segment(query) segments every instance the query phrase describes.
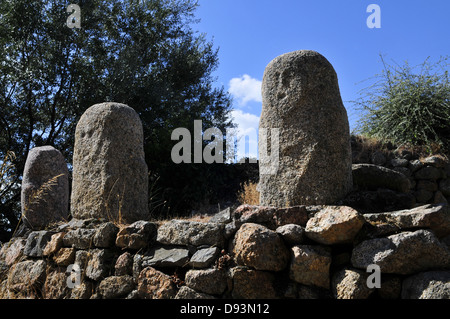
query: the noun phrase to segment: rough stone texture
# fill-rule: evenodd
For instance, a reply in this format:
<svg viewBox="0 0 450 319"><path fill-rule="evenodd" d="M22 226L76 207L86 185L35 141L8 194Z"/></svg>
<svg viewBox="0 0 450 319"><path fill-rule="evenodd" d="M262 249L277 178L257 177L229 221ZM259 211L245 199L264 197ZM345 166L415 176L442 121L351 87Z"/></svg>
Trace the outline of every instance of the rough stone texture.
<svg viewBox="0 0 450 319"><path fill-rule="evenodd" d="M63 238L65 234L66 233L60 232L52 235L50 240L46 245L44 250L43 253L44 256L49 256L55 254L59 249L63 247Z"/></svg>
<svg viewBox="0 0 450 319"><path fill-rule="evenodd" d="M367 299L374 290L367 287L367 273L360 270L352 269L344 269L334 274L332 278L332 287L333 293L336 299Z"/></svg>
<svg viewBox="0 0 450 319"><path fill-rule="evenodd" d="M223 293L227 287L227 276L226 271L214 268L209 269L199 270L190 270L186 273L185 277L186 285L194 290L212 295L219 295Z"/></svg>
<svg viewBox="0 0 450 319"><path fill-rule="evenodd" d="M289 261L290 254L279 235L275 232L261 225L252 223L246 223L241 226L235 236L235 243L233 249L233 251L237 264L253 267L257 270L262 270L279 271L286 267Z"/></svg>
<svg viewBox="0 0 450 319"><path fill-rule="evenodd" d="M93 229L80 228L68 231L63 238L63 242L64 246L69 247L73 247L79 249L87 249L93 247L93 238L97 230Z"/></svg>
<svg viewBox="0 0 450 319"><path fill-rule="evenodd" d="M67 276L63 268L58 268L49 273L46 278L43 289L43 297L46 299L62 299L66 297L70 293L70 289L68 287L66 282Z"/></svg>
<svg viewBox="0 0 450 319"><path fill-rule="evenodd" d="M101 281L98 288L98 292L103 298L108 299L113 299L123 297L125 296L135 289L136 286L132 277L128 275L122 276L111 276Z"/></svg>
<svg viewBox="0 0 450 319"><path fill-rule="evenodd" d="M27 239L27 241L24 250L24 254L31 257L42 257L44 252L44 250L47 244L50 240L54 232L46 231L42 230L44 231L35 231L30 233Z"/></svg>
<svg viewBox="0 0 450 319"><path fill-rule="evenodd" d="M269 272L248 269L244 267L235 267L230 270L233 285L232 296L235 299L273 299L278 297L274 286L275 278L273 274Z"/></svg>
<svg viewBox="0 0 450 319"><path fill-rule="evenodd" d="M140 297L146 299L170 299L174 298L176 294L176 290L171 278L167 275L151 267L146 267L140 272L138 280L138 292Z"/></svg>
<svg viewBox="0 0 450 319"><path fill-rule="evenodd" d="M119 230L120 229L111 222L106 222L108 223L101 224L97 230L93 238L93 242L94 246L101 248L108 248L114 246L116 238L116 236Z"/></svg>
<svg viewBox="0 0 450 319"><path fill-rule="evenodd" d="M200 249L195 252L190 259L189 264L194 268L205 268L210 266L213 261L215 261L220 251L218 247L209 247L211 248L206 248Z"/></svg>
<svg viewBox="0 0 450 319"><path fill-rule="evenodd" d="M159 243L173 245L191 245L198 246L202 245L217 246L223 246L223 235L222 233L223 225L215 223L205 223L192 221L178 220L172 220L165 223L158 228L157 236L157 240Z"/></svg>
<svg viewBox="0 0 450 319"><path fill-rule="evenodd" d="M4 260L6 265L10 266L19 261L22 256L23 256L23 252L26 244L26 240L22 238L13 238L10 242L2 246L2 248L0 251L0 260Z"/></svg>
<svg viewBox="0 0 450 319"><path fill-rule="evenodd" d="M321 246L305 245L299 245L292 247L292 255L290 269L290 278L298 283L306 285L311 285L327 289L331 288L330 287L329 269L331 264L331 256L328 250Z"/></svg>
<svg viewBox="0 0 450 319"><path fill-rule="evenodd" d="M104 278L108 275L110 267L111 267L112 261L113 256L111 252L105 249L92 249L89 253L88 260L86 268L86 276L93 280L99 280Z"/></svg>
<svg viewBox="0 0 450 319"><path fill-rule="evenodd" d="M183 267L188 263L189 259L189 250L184 248L153 247L144 255L142 262L143 267L149 266L156 267Z"/></svg>
<svg viewBox="0 0 450 319"><path fill-rule="evenodd" d="M324 244L329 245L346 243L350 244L365 222L364 217L352 208L344 206L328 206L317 213L308 222L305 229L306 236L315 241Z"/></svg>
<svg viewBox="0 0 450 319"><path fill-rule="evenodd" d="M67 266L74 263L76 251L75 248L61 248L55 255L53 259L58 266Z"/></svg>
<svg viewBox="0 0 450 319"><path fill-rule="evenodd" d="M69 199L69 193L68 170L67 165L63 156L60 152L51 146L44 146L31 149L28 154L23 174L21 196L22 217L24 222L32 229L42 229L52 223L62 221L68 219Z"/></svg>
<svg viewBox="0 0 450 319"><path fill-rule="evenodd" d="M132 275L133 259L132 255L128 252L125 252L118 257L116 261L115 268L115 275L118 276L128 275Z"/></svg>
<svg viewBox="0 0 450 319"><path fill-rule="evenodd" d="M364 214L364 218L370 223L374 225L387 224L394 224L398 230L402 230L418 228L430 228L437 237L444 237L450 234L450 209L448 205L432 205L428 204L409 210L405 210L373 214Z"/></svg>
<svg viewBox="0 0 450 319"><path fill-rule="evenodd" d="M414 275L407 278L403 281L402 294L402 299L450 299L450 271L431 271L429 272L425 272Z"/></svg>
<svg viewBox="0 0 450 319"><path fill-rule="evenodd" d="M368 265L373 264L378 265L383 273L410 274L435 268L450 267L450 251L448 247L440 242L432 232L427 230L418 230L414 232L404 232L384 238L380 238L363 241L353 249L351 260L354 267L359 268L366 269Z"/></svg>
<svg viewBox="0 0 450 319"><path fill-rule="evenodd" d="M261 224L273 230L280 226L288 224L297 224L303 226L305 226L308 220L308 215L309 211L307 206L302 205L283 208L278 208L266 206L250 205L244 204L246 205L241 205L234 211L233 216L234 219L239 226L244 223L256 223Z"/></svg>
<svg viewBox="0 0 450 319"><path fill-rule="evenodd" d="M276 230L277 233L281 235L282 238L287 245L292 246L300 244L304 241L304 233L305 233L304 229L300 225L294 224L289 224L278 227Z"/></svg>
<svg viewBox="0 0 450 319"><path fill-rule="evenodd" d="M91 217L106 218L112 221L131 223L138 220L144 220L149 218L148 201L148 172L143 149L143 131L142 124L137 113L131 107L118 103L102 103L91 106L81 117L76 127L73 160L73 179L71 203L71 209L73 217L82 219Z"/></svg>
<svg viewBox="0 0 450 319"><path fill-rule="evenodd" d="M353 180L354 184L361 188L375 190L378 188L386 188L405 193L409 191L411 185L409 179L403 174L393 170L380 166L369 164L353 164L352 167Z"/></svg>
<svg viewBox="0 0 450 319"><path fill-rule="evenodd" d="M46 276L46 262L43 260L39 260L35 261L31 260L27 260L13 265L10 271L8 278L8 289L25 293L43 284L45 280Z"/></svg>
<svg viewBox="0 0 450 319"><path fill-rule="evenodd" d="M215 299L214 297L207 294L198 292L186 286L182 286L178 292L174 299Z"/></svg>
<svg viewBox="0 0 450 319"><path fill-rule="evenodd" d="M137 221L123 228L118 232L116 240L116 244L118 247L131 249L136 250L143 248L154 243L157 232L157 228L156 224L150 222L142 221Z"/></svg>
<svg viewBox="0 0 450 319"><path fill-rule="evenodd" d="M271 161L270 156L262 151L267 141L260 137L259 142L260 175L259 188L261 205L281 207L300 205L331 204L342 198L352 189L351 156L349 127L347 115L341 99L337 77L332 65L321 55L314 51L303 50L283 54L269 63L264 72L262 87L263 106L260 121L260 129L267 129L269 135L272 128L280 129L279 144L279 159L278 164L276 173L272 174L264 169L264 162ZM268 142L267 150L271 148Z"/></svg>

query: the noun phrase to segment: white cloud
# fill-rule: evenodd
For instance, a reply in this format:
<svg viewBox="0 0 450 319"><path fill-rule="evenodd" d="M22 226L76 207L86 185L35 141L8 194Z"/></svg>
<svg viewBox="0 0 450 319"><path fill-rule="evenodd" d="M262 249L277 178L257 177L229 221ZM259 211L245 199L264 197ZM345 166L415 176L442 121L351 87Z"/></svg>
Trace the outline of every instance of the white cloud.
<svg viewBox="0 0 450 319"><path fill-rule="evenodd" d="M246 74L245 73L242 77L232 78L229 82L229 93L235 97L238 101L241 106L245 106L248 102L253 101L258 102L262 102L261 90L261 86L262 82Z"/></svg>
<svg viewBox="0 0 450 319"><path fill-rule="evenodd" d="M253 115L255 114L245 113L241 110L232 110L231 114L233 118L233 122L237 125L236 136L238 140L237 145L237 158L238 160L244 157L258 158L258 138L259 116ZM246 136L248 136L248 141L246 144ZM246 147L248 152L246 155Z"/></svg>

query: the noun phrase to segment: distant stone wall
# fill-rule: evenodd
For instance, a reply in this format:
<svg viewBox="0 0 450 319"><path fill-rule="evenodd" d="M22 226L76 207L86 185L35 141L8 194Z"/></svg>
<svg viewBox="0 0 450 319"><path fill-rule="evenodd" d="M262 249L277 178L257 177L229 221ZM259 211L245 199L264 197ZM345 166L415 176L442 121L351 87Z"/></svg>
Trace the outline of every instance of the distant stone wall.
<svg viewBox="0 0 450 319"><path fill-rule="evenodd" d="M224 210L206 223L183 220L173 220L162 223L140 221L127 225L118 225L102 219L72 220L51 229L29 232L13 239L2 247L0 254L0 298L250 298L289 298L312 299L324 298L355 299L378 298L385 299L450 298L448 286L450 279L450 211L448 205L427 205L404 211L373 214L362 214L347 206L300 206L281 208L243 205L234 211ZM379 273L371 267L379 267Z"/></svg>
<svg viewBox="0 0 450 319"><path fill-rule="evenodd" d="M352 169L354 186L353 190L342 203L353 207L364 212L371 212L411 208L425 204L450 203L450 163L447 154L420 156L409 150L397 148L391 145L390 150L382 147L366 150L355 135L352 139L353 165Z"/></svg>

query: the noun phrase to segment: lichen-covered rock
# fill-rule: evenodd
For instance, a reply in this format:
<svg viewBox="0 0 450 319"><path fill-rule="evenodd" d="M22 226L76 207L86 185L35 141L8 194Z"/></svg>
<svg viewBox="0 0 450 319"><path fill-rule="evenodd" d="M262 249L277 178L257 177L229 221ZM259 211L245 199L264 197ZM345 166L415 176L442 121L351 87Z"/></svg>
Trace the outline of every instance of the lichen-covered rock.
<svg viewBox="0 0 450 319"><path fill-rule="evenodd" d="M68 220L69 196L68 169L64 158L60 151L51 146L43 146L31 149L28 154L23 174L21 196L22 217L27 226L33 229L43 229L49 225L56 222Z"/></svg>
<svg viewBox="0 0 450 319"><path fill-rule="evenodd" d="M26 239L20 238L12 238L9 243L4 244L1 249L0 252L0 260L4 260L6 265L10 266L18 262L23 255L23 253L26 243Z"/></svg>
<svg viewBox="0 0 450 319"><path fill-rule="evenodd" d="M300 244L304 241L304 234L305 232L303 227L299 225L295 224L289 224L278 227L276 230L277 233L281 235L282 238L287 245L292 246Z"/></svg>
<svg viewBox="0 0 450 319"><path fill-rule="evenodd" d="M55 254L59 249L63 247L63 238L65 234L66 233L60 232L57 233L52 235L50 240L46 245L44 250L43 253L44 256L49 256Z"/></svg>
<svg viewBox="0 0 450 319"><path fill-rule="evenodd" d="M35 231L30 233L27 239L26 244L24 250L24 254L31 257L42 257L44 252L44 250L47 244L50 240L54 232L48 231L42 230L44 231Z"/></svg>
<svg viewBox="0 0 450 319"><path fill-rule="evenodd" d="M218 256L220 251L218 247L210 247L208 248L203 248L196 251L192 256L189 261L189 265L194 268L205 268L209 267L214 260L216 260L217 256Z"/></svg>
<svg viewBox="0 0 450 319"><path fill-rule="evenodd" d="M156 224L150 222L144 221L137 221L123 228L117 233L116 241L115 242L118 247L136 250L143 248L154 243L157 232L157 228Z"/></svg>
<svg viewBox="0 0 450 319"><path fill-rule="evenodd" d="M260 175L259 188L261 205L281 207L301 205L331 204L344 197L352 188L350 136L347 114L341 99L336 72L327 59L315 51L303 50L284 54L271 61L266 67L262 83L263 106L260 121L259 155ZM262 129L266 130L272 142L277 138L270 135L274 128L279 130L279 147L272 145L261 136ZM273 152L279 153L279 159L274 159ZM271 154L265 151L271 149Z"/></svg>
<svg viewBox="0 0 450 319"><path fill-rule="evenodd" d="M69 247L73 247L79 249L86 249L94 247L93 243L93 239L96 232L96 229L81 228L77 228L79 229L74 229L69 231L65 234L63 238L63 242L64 246Z"/></svg>
<svg viewBox="0 0 450 319"><path fill-rule="evenodd" d="M108 222L101 224L97 229L95 234L93 238L93 243L95 247L104 248L109 248L114 246L117 234L119 230L119 228L111 222Z"/></svg>
<svg viewBox="0 0 450 319"><path fill-rule="evenodd" d="M214 297L204 293L198 292L195 290L186 286L182 286L177 293L174 299L215 299Z"/></svg>
<svg viewBox="0 0 450 319"><path fill-rule="evenodd" d="M197 291L212 295L219 295L223 293L227 287L227 275L226 271L215 268L209 268L211 269L190 270L186 273L185 278L186 285L191 288Z"/></svg>
<svg viewBox="0 0 450 319"><path fill-rule="evenodd" d="M66 282L67 276L63 268L59 268L50 272L46 277L43 289L43 297L46 299L62 299L67 297L71 293L68 287Z"/></svg>
<svg viewBox="0 0 450 319"><path fill-rule="evenodd" d="M76 251L75 248L62 248L57 251L57 252L53 258L55 262L58 266L66 266L66 267L74 262L75 258Z"/></svg>
<svg viewBox="0 0 450 319"><path fill-rule="evenodd" d="M327 206L316 214L312 218L308 220L305 230L306 236L319 243L329 245L346 243L350 244L365 222L364 217L351 207L343 206Z"/></svg>
<svg viewBox="0 0 450 319"><path fill-rule="evenodd" d="M437 237L444 237L450 234L450 209L448 205L444 204L434 205L429 204L427 205L423 205L412 209L389 212L369 214L364 214L364 218L370 223L374 225L387 224L395 225L397 229L403 230L419 228L430 228Z"/></svg>
<svg viewBox="0 0 450 319"><path fill-rule="evenodd" d="M386 237L367 240L362 242L353 249L351 260L353 266L357 268L365 269L371 264L375 264L380 267L382 273L393 273L406 275L435 268L450 268L450 251L448 247L439 241L437 237L429 230L418 230L413 232L404 232Z"/></svg>
<svg viewBox="0 0 450 319"><path fill-rule="evenodd" d="M128 275L132 275L133 259L132 254L129 252L125 252L118 257L115 264L115 275L118 276Z"/></svg>
<svg viewBox="0 0 450 319"><path fill-rule="evenodd" d="M402 294L401 292L402 299L450 299L450 271L429 271L416 274L407 278L403 281Z"/></svg>
<svg viewBox="0 0 450 319"><path fill-rule="evenodd" d="M109 271L112 266L112 260L114 256L112 252L106 249L93 249L89 251L86 269L86 276L91 279L97 281L102 279L106 277L109 273Z"/></svg>
<svg viewBox="0 0 450 319"><path fill-rule="evenodd" d="M46 262L43 260L25 260L27 261L20 262L12 266L8 276L8 289L14 291L25 293L32 291L34 289L39 289L45 281L46 275Z"/></svg>
<svg viewBox="0 0 450 319"><path fill-rule="evenodd" d="M151 267L146 267L140 272L138 280L138 291L140 298L147 299L173 299L176 295L176 289L174 284L169 276Z"/></svg>
<svg viewBox="0 0 450 319"><path fill-rule="evenodd" d="M182 267L187 265L189 260L189 250L184 248L176 247L159 247L151 247L148 252L143 256L142 262L142 266L145 267L149 266L156 267Z"/></svg>
<svg viewBox="0 0 450 319"><path fill-rule="evenodd" d="M333 293L336 299L367 299L375 290L368 288L367 284L367 280L368 274L363 271L355 269L342 269L334 274L332 278L332 287Z"/></svg>
<svg viewBox="0 0 450 319"><path fill-rule="evenodd" d="M82 219L92 217L101 218L124 223L130 223L140 220L145 220L149 218L148 201L148 173L143 146L143 131L142 124L138 115L131 107L123 104L109 102L94 105L87 109L78 122L75 133L75 141L73 159L73 180L71 202L71 209L73 217Z"/></svg>
<svg viewBox="0 0 450 319"><path fill-rule="evenodd" d="M331 254L325 247L314 245L298 245L291 248L291 262L289 275L291 279L301 284L315 286L327 289L330 289L330 278L329 271L331 263Z"/></svg>
<svg viewBox="0 0 450 319"><path fill-rule="evenodd" d="M278 297L275 287L275 276L270 272L254 270L243 267L235 267L230 270L233 285L233 289L231 294L234 299L274 299Z"/></svg>
<svg viewBox="0 0 450 319"><path fill-rule="evenodd" d="M104 279L100 282L98 289L98 293L105 299L112 299L124 297L134 290L136 286L132 277L128 275L124 275L122 276L111 276Z"/></svg>
<svg viewBox="0 0 450 319"><path fill-rule="evenodd" d="M190 245L199 246L203 245L216 246L223 246L223 225L216 223L205 223L192 221L178 220L172 220L165 223L158 228L157 235L157 241L162 244L175 245Z"/></svg>
<svg viewBox="0 0 450 319"><path fill-rule="evenodd" d="M261 225L252 223L246 223L241 226L235 236L235 243L233 249L235 259L238 265L243 265L252 267L259 270L282 271L288 264L290 255L289 251L284 244L280 236L275 232Z"/></svg>

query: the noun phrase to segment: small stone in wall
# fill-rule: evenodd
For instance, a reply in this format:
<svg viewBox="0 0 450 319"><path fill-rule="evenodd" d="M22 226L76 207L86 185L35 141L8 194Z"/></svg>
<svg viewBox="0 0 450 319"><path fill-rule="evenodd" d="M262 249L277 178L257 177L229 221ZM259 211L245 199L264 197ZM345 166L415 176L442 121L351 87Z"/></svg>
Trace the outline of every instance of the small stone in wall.
<svg viewBox="0 0 450 319"><path fill-rule="evenodd" d="M330 253L326 247L314 245L298 245L291 248L292 255L290 269L290 278L295 281L301 284L316 286L321 288L330 289L330 278L329 271L331 263L331 257Z"/></svg>
<svg viewBox="0 0 450 319"><path fill-rule="evenodd" d="M319 243L329 245L347 243L351 243L355 236L360 230L365 222L364 217L351 207L343 206L328 206L316 214L308 222L305 229L306 236L311 239Z"/></svg>
<svg viewBox="0 0 450 319"><path fill-rule="evenodd" d="M233 251L237 264L253 267L258 270L281 271L288 265L290 255L280 236L275 232L261 225L252 223L246 223L241 226L235 236L235 244L233 248Z"/></svg>

